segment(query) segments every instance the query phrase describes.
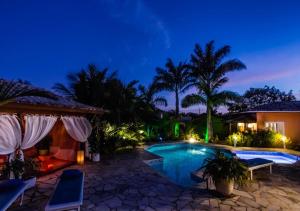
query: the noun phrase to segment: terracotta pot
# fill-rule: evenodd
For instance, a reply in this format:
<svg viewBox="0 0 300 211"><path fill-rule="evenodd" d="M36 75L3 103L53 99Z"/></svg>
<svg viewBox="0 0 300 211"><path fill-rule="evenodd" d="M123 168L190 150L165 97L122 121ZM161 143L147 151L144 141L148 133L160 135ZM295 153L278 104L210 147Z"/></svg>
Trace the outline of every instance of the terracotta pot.
<svg viewBox="0 0 300 211"><path fill-rule="evenodd" d="M92 153L92 160L95 162L99 162L100 160L100 153Z"/></svg>
<svg viewBox="0 0 300 211"><path fill-rule="evenodd" d="M234 182L233 180L227 181L229 180L219 180L221 181L216 181L215 185L216 187L216 191L224 195L224 196L228 196L232 194L234 186Z"/></svg>

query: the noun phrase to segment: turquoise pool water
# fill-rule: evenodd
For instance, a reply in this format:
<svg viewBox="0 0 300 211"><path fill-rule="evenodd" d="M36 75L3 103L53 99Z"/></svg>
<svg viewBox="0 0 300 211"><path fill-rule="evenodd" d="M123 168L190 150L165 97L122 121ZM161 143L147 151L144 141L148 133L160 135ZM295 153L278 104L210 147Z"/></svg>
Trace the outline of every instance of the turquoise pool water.
<svg viewBox="0 0 300 211"><path fill-rule="evenodd" d="M184 186L191 186L196 183L190 178L190 173L198 169L202 166L205 159L214 155L214 151L213 148L209 148L196 144L181 143L179 144L172 144L160 145L152 146L146 150L150 152L163 157L163 161L149 164L152 168L158 171L170 178L174 183Z"/></svg>

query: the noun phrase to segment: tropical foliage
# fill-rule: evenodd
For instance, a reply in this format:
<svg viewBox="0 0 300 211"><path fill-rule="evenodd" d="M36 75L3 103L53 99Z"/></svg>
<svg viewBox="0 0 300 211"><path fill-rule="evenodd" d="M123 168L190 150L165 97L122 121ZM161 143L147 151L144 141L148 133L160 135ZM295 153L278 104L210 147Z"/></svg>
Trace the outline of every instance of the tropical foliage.
<svg viewBox="0 0 300 211"><path fill-rule="evenodd" d="M109 154L113 153L118 149L123 148L130 147L134 148L142 142L145 138L145 133L143 129L143 125L139 123L124 123L120 125L113 125L107 122L103 121L96 117L96 118L92 120L94 126L93 130L93 134L89 138L89 142L90 152L93 153Z"/></svg>
<svg viewBox="0 0 300 211"><path fill-rule="evenodd" d="M233 92L229 91L221 91L222 86L227 83L229 79L226 75L230 72L246 68L246 66L240 61L236 59L231 59L224 61L224 58L229 55L231 49L229 45L224 46L219 49L215 50L214 45L214 40L206 44L205 48L200 47L197 43L195 46L194 52L191 56L191 65L190 63L191 72L190 76L194 78L194 82L190 83L188 87L196 87L197 93L190 94L184 97L182 101L182 107L189 107L195 105L202 104L206 105L207 112L207 118L206 135L205 139L207 142L213 138L212 115L213 109L221 105L226 105L230 101L237 99L237 94Z"/></svg>
<svg viewBox="0 0 300 211"><path fill-rule="evenodd" d="M235 133L232 134L227 137L227 144L233 146L234 144L234 140L235 138L237 142L236 146L249 147L267 147L278 148L282 148L285 146L288 148L294 147L293 144L292 140L279 133L275 132L271 130L258 130L257 132L253 133L245 133L241 132Z"/></svg>
<svg viewBox="0 0 300 211"><path fill-rule="evenodd" d="M104 115L104 119L112 123L117 124L139 121L145 116L149 116L149 112L155 113L154 112L155 107L153 105L160 102L167 103L163 98L155 98L155 89L150 85L148 89L141 86L138 90L138 81L134 80L128 83L125 83L118 79L116 72L110 72L107 68L100 70L94 65L90 64L87 68L82 70L77 73L71 73L67 76L68 82L68 87L60 83L55 84L54 89L61 94L83 103L94 106L101 107L109 111ZM151 106L144 106L149 105Z"/></svg>
<svg viewBox="0 0 300 211"><path fill-rule="evenodd" d="M242 162L235 158L228 155L227 155L219 150L217 150L213 158L208 158L205 160L205 164L203 167L204 170L203 177L212 177L212 178L215 183L222 180L231 181L232 179L235 183L242 184L248 177L247 172L247 168Z"/></svg>
<svg viewBox="0 0 300 211"><path fill-rule="evenodd" d="M285 102L294 101L297 99L296 98L293 94L292 90L291 90L287 93L278 89L273 86L273 87L266 86L262 88L251 88L244 93L244 95L235 102L229 104L228 110L231 112L240 112L249 110L257 106L277 102Z"/></svg>

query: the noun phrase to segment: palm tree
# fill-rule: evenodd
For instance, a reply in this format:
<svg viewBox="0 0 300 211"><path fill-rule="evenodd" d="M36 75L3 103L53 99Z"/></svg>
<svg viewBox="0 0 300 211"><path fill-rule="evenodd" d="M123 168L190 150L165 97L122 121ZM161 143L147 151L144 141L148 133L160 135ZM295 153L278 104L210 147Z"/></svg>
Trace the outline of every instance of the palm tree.
<svg viewBox="0 0 300 211"><path fill-rule="evenodd" d="M210 42L206 44L205 49L203 49L197 44L195 45L194 54L191 55L191 62L190 66L191 70L191 76L196 80L188 86L190 87L195 87L199 93L185 96L182 102L182 107L188 107L194 105L201 104L205 104L207 109L207 130L205 138L207 143L213 136L212 120L211 117L213 108L215 108L221 105L225 105L227 102L236 98L237 94L233 92L227 91L220 91L220 89L223 85L227 83L229 79L226 75L227 73L238 70L245 69L246 67L242 62L236 59L232 59L225 61L223 61L225 57L229 55L230 51L230 46L226 45L216 50L214 48L214 41L210 41Z"/></svg>
<svg viewBox="0 0 300 211"><path fill-rule="evenodd" d="M12 81L1 79L0 80L0 106L13 102L19 97L34 96L44 97L52 99L56 99L56 95L48 91L34 87L29 84L29 82L24 83L26 82L20 80L16 81Z"/></svg>
<svg viewBox="0 0 300 211"><path fill-rule="evenodd" d="M94 106L103 107L103 106L108 95L110 94L106 92L106 87L108 82L112 81L117 80L116 76L116 72L112 72L112 73L108 75L108 69L99 70L94 64L89 64L86 70L83 69L77 73L71 73L67 75L68 87L60 83L56 83L53 88L57 92L65 96L73 99L79 102Z"/></svg>
<svg viewBox="0 0 300 211"><path fill-rule="evenodd" d="M139 89L140 94L139 97L142 102L146 105L150 105L153 108L155 108L155 106L165 106L165 108L168 104L167 105L167 100L163 97L157 97L156 95L159 90L157 90L156 85L155 83L151 83L147 89L145 86L141 85L138 87Z"/></svg>
<svg viewBox="0 0 300 211"><path fill-rule="evenodd" d="M191 83L189 70L186 65L181 62L177 65L175 65L173 61L171 59L167 59L167 61L165 65L165 69L163 68L159 68L159 66L156 70L156 75L154 80L156 85L156 88L160 90L164 90L175 93L175 107L176 105L175 113L177 117L179 114L179 94L183 93L186 89L186 86L190 83Z"/></svg>
<svg viewBox="0 0 300 211"><path fill-rule="evenodd" d="M120 124L123 122L131 122L138 119L139 112L136 112L138 99L136 86L138 81L132 81L128 83L123 82L117 78L117 73L113 72L109 74L109 70L106 68L101 70L91 63L87 68L75 73L67 74L68 86L58 83L54 85L53 89L65 96L85 104L104 108L110 112L104 114L103 118L104 118L112 123Z"/></svg>

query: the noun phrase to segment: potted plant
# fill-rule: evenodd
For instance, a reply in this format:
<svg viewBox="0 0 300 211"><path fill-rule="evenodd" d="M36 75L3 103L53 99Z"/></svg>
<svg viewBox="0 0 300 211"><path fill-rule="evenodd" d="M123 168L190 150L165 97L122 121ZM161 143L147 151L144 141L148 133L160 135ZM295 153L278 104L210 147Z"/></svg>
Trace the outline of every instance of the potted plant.
<svg viewBox="0 0 300 211"><path fill-rule="evenodd" d="M89 139L89 152L91 153L91 157L94 162L99 162L100 160L100 142L97 137L96 137L94 133L92 133L92 135Z"/></svg>
<svg viewBox="0 0 300 211"><path fill-rule="evenodd" d="M33 158L25 158L23 161L21 153L18 150L14 158L9 161L7 161L3 170L3 174L6 178L13 179L15 178L22 179L25 181L35 181L36 179L37 170L39 166L37 159Z"/></svg>
<svg viewBox="0 0 300 211"><path fill-rule="evenodd" d="M219 150L217 150L213 158L207 158L205 161L203 177L206 178L211 177L216 187L216 191L226 196L228 196L232 194L235 183L242 185L246 181L248 177L247 170L246 166L240 161L236 158L229 156L227 156Z"/></svg>
<svg viewBox="0 0 300 211"><path fill-rule="evenodd" d="M17 151L14 156L15 157L11 158L8 162L7 160L4 171L6 176L10 179L21 179L24 173L25 169L25 163L20 152L21 151Z"/></svg>

